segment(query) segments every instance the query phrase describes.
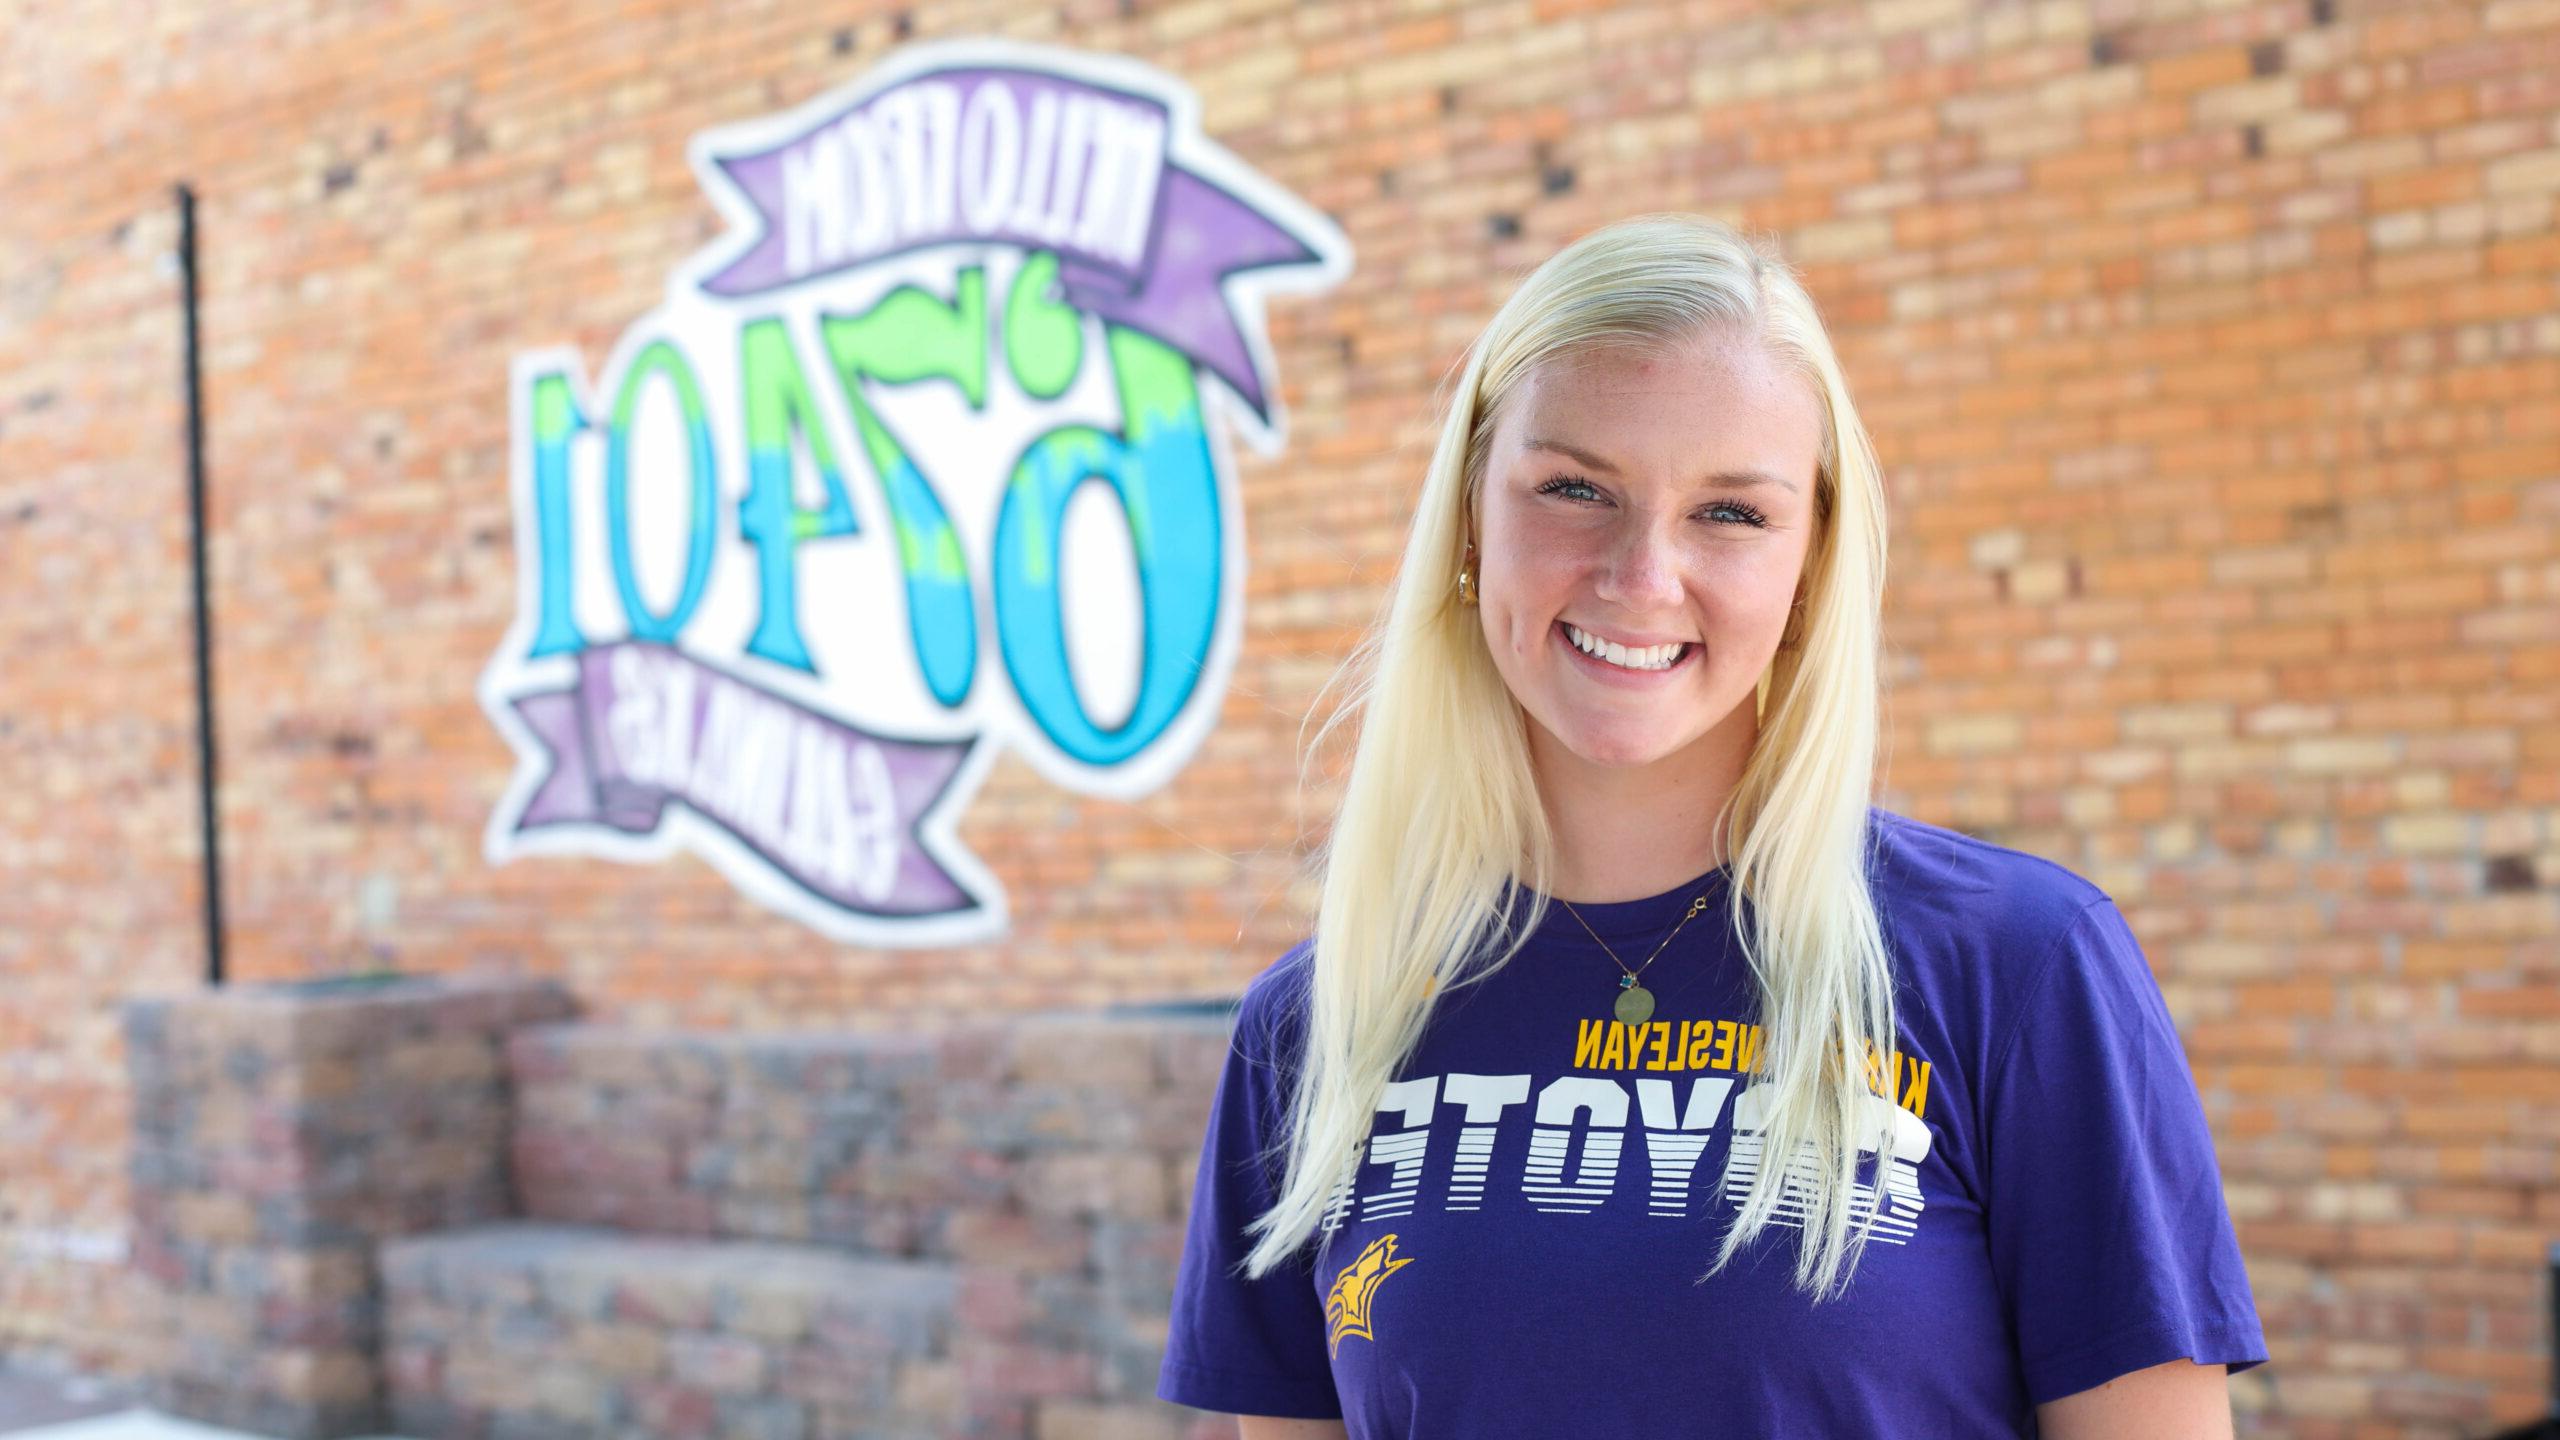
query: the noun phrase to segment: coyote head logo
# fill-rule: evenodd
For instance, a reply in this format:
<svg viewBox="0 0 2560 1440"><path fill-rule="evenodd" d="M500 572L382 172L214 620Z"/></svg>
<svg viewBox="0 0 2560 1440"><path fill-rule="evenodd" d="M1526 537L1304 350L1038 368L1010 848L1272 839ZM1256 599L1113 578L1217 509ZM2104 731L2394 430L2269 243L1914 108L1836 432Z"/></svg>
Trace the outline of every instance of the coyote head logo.
<svg viewBox="0 0 2560 1440"><path fill-rule="evenodd" d="M1410 1257L1392 1258L1397 1236L1391 1232L1370 1243L1359 1256L1339 1273L1329 1292L1326 1307L1330 1348L1337 1354L1341 1339L1349 1334L1374 1339L1370 1326L1374 1293L1385 1277L1413 1261Z"/></svg>

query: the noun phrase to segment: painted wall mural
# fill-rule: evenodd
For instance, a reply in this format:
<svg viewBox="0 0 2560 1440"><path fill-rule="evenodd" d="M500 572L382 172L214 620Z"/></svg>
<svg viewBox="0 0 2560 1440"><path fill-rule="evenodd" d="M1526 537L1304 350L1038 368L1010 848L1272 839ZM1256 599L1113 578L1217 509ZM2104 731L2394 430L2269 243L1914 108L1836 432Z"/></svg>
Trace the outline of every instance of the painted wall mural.
<svg viewBox="0 0 2560 1440"><path fill-rule="evenodd" d="M989 872L953 840L954 819L1004 745L1062 788L1125 800L1161 787L1194 752L1220 711L1240 632L1243 549L1227 434L1276 456L1285 436L1262 319L1268 294L1327 290L1351 273L1348 241L1325 215L1258 177L1201 133L1190 89L1128 59L985 38L920 46L802 107L694 136L688 158L730 230L672 274L663 303L629 327L592 380L574 349L519 354L511 374L518 607L478 695L518 762L484 837L488 859L577 854L645 864L689 848L758 900L840 940L897 945L965 943L1004 931L1008 903Z"/></svg>

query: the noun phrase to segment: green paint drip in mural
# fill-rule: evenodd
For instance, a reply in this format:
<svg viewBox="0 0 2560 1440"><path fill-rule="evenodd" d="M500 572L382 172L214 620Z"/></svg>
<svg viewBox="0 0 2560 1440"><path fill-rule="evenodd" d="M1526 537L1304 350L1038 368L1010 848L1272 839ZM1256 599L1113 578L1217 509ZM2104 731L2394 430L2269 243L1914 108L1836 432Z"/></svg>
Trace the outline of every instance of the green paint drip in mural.
<svg viewBox="0 0 2560 1440"><path fill-rule="evenodd" d="M925 476L862 396L863 380L904 383L937 378L953 381L975 409L983 406L987 392L986 291L983 268L971 267L959 273L955 300L947 304L915 286L901 286L859 316L825 316L822 335L866 451L877 473L883 474L896 546L907 575L965 585L968 565L945 512Z"/></svg>
<svg viewBox="0 0 2560 1440"><path fill-rule="evenodd" d="M563 376L551 374L540 377L532 386L533 416L533 437L537 444L552 445L563 443L581 422L576 415L568 382Z"/></svg>
<svg viewBox="0 0 2560 1440"><path fill-rule="evenodd" d="M911 581L919 577L964 584L968 576L945 511L918 467L908 459L896 440L867 405L853 401L853 413L865 452L884 479L894 540L903 568Z"/></svg>
<svg viewBox="0 0 2560 1440"><path fill-rule="evenodd" d="M1140 332L1116 326L1107 328L1106 338L1124 414L1124 432L1134 453L1124 471L1122 484L1131 523L1133 549L1142 570L1153 561L1157 540L1151 522L1159 507L1148 502L1149 474L1143 458L1163 451L1165 441L1181 441L1186 468L1198 462L1188 452L1202 426L1194 362L1178 350Z"/></svg>
<svg viewBox="0 0 2560 1440"><path fill-rule="evenodd" d="M916 527L901 526L897 540L902 566L908 575L953 584L965 584L968 578L967 562L960 549L956 533L946 525L928 532Z"/></svg>
<svg viewBox="0 0 2560 1440"><path fill-rule="evenodd" d="M1025 393L1037 399L1052 400L1066 392L1083 366L1084 318L1073 306L1049 294L1057 284L1059 265L1055 254L1043 251L1027 255L1009 290L1003 321L1003 342L1008 369Z"/></svg>
<svg viewBox="0 0 2560 1440"><path fill-rule="evenodd" d="M919 663L931 691L942 704L956 706L965 699L975 666L977 616L967 557L931 482L865 397L868 381L902 384L943 378L956 385L973 409L984 409L988 384L987 308L983 267L969 267L957 276L955 299L947 303L914 286L901 286L859 316L823 316L819 329L864 453L881 479L894 543L904 573Z"/></svg>
<svg viewBox="0 0 2560 1440"><path fill-rule="evenodd" d="M1052 560L1062 542L1046 528L1049 508L1041 499L1056 489L1071 492L1086 478L1108 474L1114 458L1114 443L1102 432L1086 425L1064 425L1049 431L1025 456L1008 485L1020 495L1019 522L1023 532L1022 577L1029 584L1048 585L1052 578Z"/></svg>
<svg viewBox="0 0 2560 1440"><path fill-rule="evenodd" d="M1217 630L1223 548L1219 477L1201 420L1192 358L1164 342L1105 323L1103 333L1124 418L1118 433L1077 421L1060 423L1027 446L1007 484L995 531L991 572L999 648L1024 709L1064 754L1085 764L1115 764L1143 750L1175 720L1204 673ZM1085 710L1069 655L1061 532L1070 500L1087 483L1103 483L1114 493L1128 526L1140 597L1142 650L1137 694L1128 715L1107 731Z"/></svg>
<svg viewBox="0 0 2560 1440"><path fill-rule="evenodd" d="M1129 526L1133 556L1142 574L1153 568L1158 540L1152 523L1158 507L1150 502L1147 455L1165 440L1181 442L1181 464L1193 464L1187 445L1199 430L1198 395L1192 361L1178 350L1131 328L1105 326L1106 347L1113 361L1113 379L1124 410L1123 444L1089 426L1067 425L1049 432L1027 454L1008 484L1026 501L1016 512L1023 530L1022 562L1025 582L1046 585L1051 579L1050 564L1060 547L1045 530L1048 506L1029 502L1059 486L1071 490L1092 477L1116 474L1117 488Z"/></svg>
<svg viewBox="0 0 2560 1440"><path fill-rule="evenodd" d="M815 463L830 475L842 472L782 320L768 317L745 325L740 335L746 438L751 451L788 453L795 431L806 440Z"/></svg>

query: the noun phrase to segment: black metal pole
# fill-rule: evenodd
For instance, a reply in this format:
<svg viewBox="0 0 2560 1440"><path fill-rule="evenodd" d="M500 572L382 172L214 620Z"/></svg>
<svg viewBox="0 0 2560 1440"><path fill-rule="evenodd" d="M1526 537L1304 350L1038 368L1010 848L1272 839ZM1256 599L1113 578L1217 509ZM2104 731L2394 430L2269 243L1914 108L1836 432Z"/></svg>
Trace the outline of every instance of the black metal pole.
<svg viewBox="0 0 2560 1440"><path fill-rule="evenodd" d="M2548 1328L2547 1337L2551 1363L2549 1410L2544 1418L2524 1423L2499 1432L2489 1440L2560 1440L2560 1242L2552 1242L2547 1251L2546 1271L2548 1286L2546 1297Z"/></svg>
<svg viewBox="0 0 2560 1440"><path fill-rule="evenodd" d="M198 325L198 284L195 225L195 199L191 187L181 181L174 187L179 211L179 258L182 277L187 436L190 498L196 690L198 722L204 909L208 984L219 988L224 982L224 925L219 835L206 530L204 431Z"/></svg>

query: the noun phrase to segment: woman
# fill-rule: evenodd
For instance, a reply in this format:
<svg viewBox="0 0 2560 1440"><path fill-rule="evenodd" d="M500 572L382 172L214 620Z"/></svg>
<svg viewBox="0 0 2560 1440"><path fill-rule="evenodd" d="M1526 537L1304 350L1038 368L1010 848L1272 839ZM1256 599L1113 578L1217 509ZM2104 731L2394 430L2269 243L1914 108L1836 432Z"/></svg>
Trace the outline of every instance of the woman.
<svg viewBox="0 0 2560 1440"><path fill-rule="evenodd" d="M2196 1089L2148 963L2108 895L2061 865L1872 808L1886 532L1878 467L1813 304L1788 268L1718 222L1652 214L1591 233L1530 275L1470 352L1431 464L1389 611L1352 658L1363 722L1339 816L1323 846L1315 932L1248 984L1202 1152L1158 1396L1239 1416L1246 1440L1269 1436L2228 1436L2227 1374L2266 1358Z"/></svg>

